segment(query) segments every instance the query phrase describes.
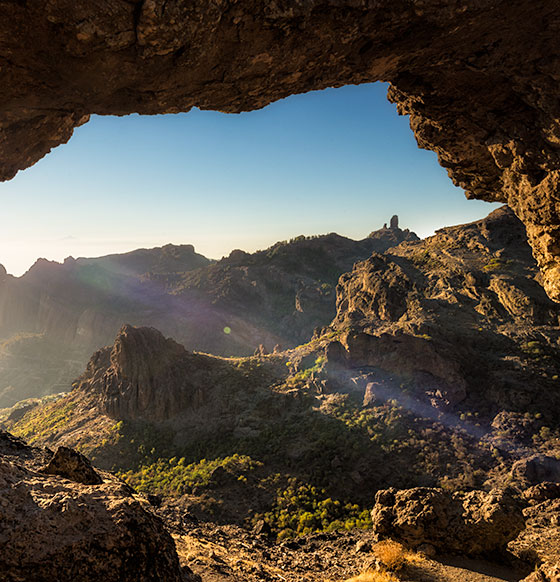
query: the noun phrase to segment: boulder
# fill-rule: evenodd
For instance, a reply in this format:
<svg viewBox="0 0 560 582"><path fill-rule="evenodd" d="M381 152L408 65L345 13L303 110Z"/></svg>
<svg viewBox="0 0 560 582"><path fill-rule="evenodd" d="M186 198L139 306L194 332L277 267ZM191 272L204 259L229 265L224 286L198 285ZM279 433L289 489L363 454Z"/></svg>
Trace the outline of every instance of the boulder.
<svg viewBox="0 0 560 582"><path fill-rule="evenodd" d="M29 446L5 432L0 432L0 576L3 582L76 582L183 582L197 579L190 571L181 572L173 540L158 517L152 513L147 503L133 494L128 487L107 473L103 483L88 485L40 471L40 467L49 455L48 451ZM73 451L66 450L55 454L50 465L73 472L74 477L84 477L83 460Z"/></svg>
<svg viewBox="0 0 560 582"><path fill-rule="evenodd" d="M90 485L94 485L101 484L103 481L86 457L80 453L70 448L64 446L60 446L48 464L41 471L46 474L57 475L66 478L75 482Z"/></svg>
<svg viewBox="0 0 560 582"><path fill-rule="evenodd" d="M512 474L514 478L529 484L538 484L544 482L553 482L560 483L560 461L554 457L543 455L535 455L518 461L512 466Z"/></svg>
<svg viewBox="0 0 560 582"><path fill-rule="evenodd" d="M419 487L405 490L388 489L379 491L376 496L375 505L372 512L373 532L379 538L390 538L405 544L414 549L426 544L433 546L438 553L454 553L474 557L494 555L505 550L506 546L524 527L523 515L519 506L508 494L500 490L488 492L476 490L472 491L451 493L439 488Z"/></svg>

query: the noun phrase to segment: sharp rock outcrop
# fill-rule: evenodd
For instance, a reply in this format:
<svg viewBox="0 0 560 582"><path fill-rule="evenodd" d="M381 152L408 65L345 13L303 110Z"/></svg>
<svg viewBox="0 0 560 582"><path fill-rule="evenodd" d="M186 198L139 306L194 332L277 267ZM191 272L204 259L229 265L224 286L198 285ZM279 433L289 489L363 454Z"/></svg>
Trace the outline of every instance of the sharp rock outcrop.
<svg viewBox="0 0 560 582"><path fill-rule="evenodd" d="M97 407L112 418L125 419L143 418L153 420L166 420L186 409L201 407L208 399L209 395L228 367L218 359L188 352L185 348L171 339L167 339L155 328L137 328L124 324L113 345L100 350L93 355L84 374L74 385L75 389L88 395L95 395Z"/></svg>
<svg viewBox="0 0 560 582"><path fill-rule="evenodd" d="M95 470L87 458L77 451L68 447L60 446L57 450L46 466L42 470L43 473L51 475L58 475L79 483L90 485L96 485L100 484L104 481Z"/></svg>

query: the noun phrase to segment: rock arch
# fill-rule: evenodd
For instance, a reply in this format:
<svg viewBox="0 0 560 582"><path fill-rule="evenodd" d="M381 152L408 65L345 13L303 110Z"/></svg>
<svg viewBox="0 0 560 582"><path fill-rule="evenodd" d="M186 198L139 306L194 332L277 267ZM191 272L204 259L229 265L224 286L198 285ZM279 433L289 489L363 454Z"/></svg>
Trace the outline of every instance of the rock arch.
<svg viewBox="0 0 560 582"><path fill-rule="evenodd" d="M263 107L273 100L314 89L380 80L391 82L389 96L401 114L407 114L420 147L434 150L453 181L466 190L468 197L508 203L525 224L550 297L560 300L560 137L560 19L557 2L523 0L158 0L0 0L0 179L7 180L71 137L74 127L86 122L90 114L169 113L187 111L192 107L235 112Z"/></svg>

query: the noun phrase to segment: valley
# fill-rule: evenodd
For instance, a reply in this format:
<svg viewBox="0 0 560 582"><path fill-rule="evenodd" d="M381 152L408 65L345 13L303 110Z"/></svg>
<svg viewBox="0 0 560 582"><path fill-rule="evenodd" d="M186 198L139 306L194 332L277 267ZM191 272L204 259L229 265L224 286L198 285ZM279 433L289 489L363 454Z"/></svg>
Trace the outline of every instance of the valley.
<svg viewBox="0 0 560 582"><path fill-rule="evenodd" d="M124 322L140 326L154 326L190 349L227 356L252 354L261 344L270 352L277 345L292 347L308 339L316 326L328 325L335 313L335 288L339 276L352 268L354 262L367 258L373 251L383 252L405 240L417 240L416 234L397 228L378 229L359 242L334 234L283 241L266 250L251 254L237 250L219 261L212 261L196 253L192 245L173 245L92 259L68 259L62 264L41 259L20 279L0 272L0 407L10 406L25 398L38 397L64 391L84 368L92 352L112 342Z"/></svg>
<svg viewBox="0 0 560 582"><path fill-rule="evenodd" d="M514 511L516 523L485 558L510 565L506 579L519 580L537 563L554 563L560 543L560 524L556 518L560 492L560 427L558 423L559 309L545 294L520 221L505 207L474 223L446 228L424 240L397 232L379 231L384 239L394 233L403 240L358 262L337 281L335 301L316 300L310 312L295 310L306 324L319 323L304 344L269 350L262 344L253 355L213 355L189 350L152 327L122 326L113 344L96 351L69 393L28 400L0 412L1 427L37 447L72 447L87 456L99 469L111 471L149 501L171 529L182 561L204 580L252 579L315 579L312 571L295 565L301 552L336 552L336 563L347 564L330 575L351 576L367 566L349 550L382 529L372 512L379 490L442 491L436 495L454 496L477 492L506 491L513 501L498 501L497 512ZM278 254L298 248L296 268L282 260L284 271L317 283L325 280L315 252L306 255L301 249L320 249L336 266L350 260L344 250L352 244L329 236L274 246L278 250L254 257L233 256L243 267L232 267L232 257L180 275L183 286L194 277L208 287L217 276L216 298L226 296L239 312L254 304L235 291L257 267L262 281L277 271ZM440 547L427 529L417 545L437 548L437 555L458 553L449 538ZM285 548L287 572L278 570L278 548ZM235 559L209 547L239 547ZM258 567L247 562L246 548L260 556ZM272 293L267 313L274 314L280 297ZM391 536L412 545L403 533L391 530ZM468 556L465 534L461 533L461 547ZM225 268L219 277L211 272Z"/></svg>

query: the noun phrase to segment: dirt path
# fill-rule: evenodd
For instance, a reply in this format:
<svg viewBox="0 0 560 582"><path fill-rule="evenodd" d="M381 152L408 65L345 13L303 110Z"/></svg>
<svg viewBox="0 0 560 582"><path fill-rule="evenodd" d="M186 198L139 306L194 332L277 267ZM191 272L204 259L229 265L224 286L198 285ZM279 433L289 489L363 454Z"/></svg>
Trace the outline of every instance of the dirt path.
<svg viewBox="0 0 560 582"><path fill-rule="evenodd" d="M269 542L265 537L254 535L244 529L233 526L220 526L201 522L174 534L181 563L185 564L202 577L202 582L250 582L272 581L297 582L342 582L365 571L375 569L375 557L371 550L371 534L367 532L342 532L315 534L299 540L277 544ZM423 558L406 566L399 575L401 582L518 582L523 576L499 566L482 561L449 559L439 561Z"/></svg>

